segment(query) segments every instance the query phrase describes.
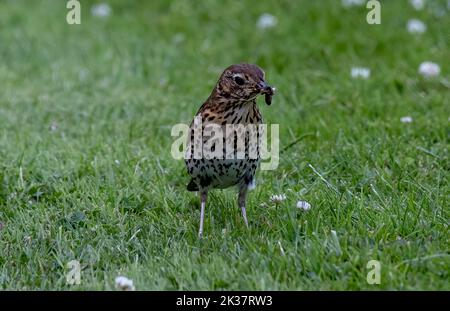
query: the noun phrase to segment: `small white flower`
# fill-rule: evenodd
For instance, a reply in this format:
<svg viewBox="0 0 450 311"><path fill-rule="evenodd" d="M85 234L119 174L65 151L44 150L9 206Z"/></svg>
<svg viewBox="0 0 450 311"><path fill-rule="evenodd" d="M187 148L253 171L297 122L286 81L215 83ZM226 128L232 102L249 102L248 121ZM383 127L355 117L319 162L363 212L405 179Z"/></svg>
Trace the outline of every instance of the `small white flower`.
<svg viewBox="0 0 450 311"><path fill-rule="evenodd" d="M307 211L311 209L311 207L310 203L309 203L305 201L298 201L296 206L298 206L296 207L305 211Z"/></svg>
<svg viewBox="0 0 450 311"><path fill-rule="evenodd" d="M410 19L407 24L407 29L409 33L423 33L425 32L427 28L425 24L421 21L417 19Z"/></svg>
<svg viewBox="0 0 450 311"><path fill-rule="evenodd" d="M57 131L58 127L58 124L56 122L52 122L50 125L49 129L51 129L49 130L53 132Z"/></svg>
<svg viewBox="0 0 450 311"><path fill-rule="evenodd" d="M421 63L419 67L419 73L422 74L425 78L429 78L437 76L440 74L440 68L438 64L428 61Z"/></svg>
<svg viewBox="0 0 450 311"><path fill-rule="evenodd" d="M370 75L371 72L369 68L361 67L352 67L351 70L351 74L352 78L360 78L367 79L371 76Z"/></svg>
<svg viewBox="0 0 450 311"><path fill-rule="evenodd" d="M412 5L415 10L422 10L424 8L425 2L424 0L410 0L410 4Z"/></svg>
<svg viewBox="0 0 450 311"><path fill-rule="evenodd" d="M117 278L116 276L115 282L116 288L123 291L134 291L135 289L134 284L133 286L133 281L123 276L118 276Z"/></svg>
<svg viewBox="0 0 450 311"><path fill-rule="evenodd" d="M281 194L277 195L272 195L270 198L271 201L275 203L279 203L285 200L286 200L286 195L284 194Z"/></svg>
<svg viewBox="0 0 450 311"><path fill-rule="evenodd" d="M116 159L114 162L116 163L114 164L120 165L120 161Z"/></svg>
<svg viewBox="0 0 450 311"><path fill-rule="evenodd" d="M362 6L365 2L365 0L342 0L342 5L347 8L347 7L358 6Z"/></svg>
<svg viewBox="0 0 450 311"><path fill-rule="evenodd" d="M401 117L400 120L402 123L411 123L413 122L413 118L410 116L403 116L405 117Z"/></svg>
<svg viewBox="0 0 450 311"><path fill-rule="evenodd" d="M278 21L276 17L270 14L266 13L263 13L259 18L257 22L257 28L262 29L272 28L276 26L278 22Z"/></svg>
<svg viewBox="0 0 450 311"><path fill-rule="evenodd" d="M110 6L106 3L102 3L94 5L91 8L91 13L93 16L100 17L108 17L111 13L112 10L111 10Z"/></svg>

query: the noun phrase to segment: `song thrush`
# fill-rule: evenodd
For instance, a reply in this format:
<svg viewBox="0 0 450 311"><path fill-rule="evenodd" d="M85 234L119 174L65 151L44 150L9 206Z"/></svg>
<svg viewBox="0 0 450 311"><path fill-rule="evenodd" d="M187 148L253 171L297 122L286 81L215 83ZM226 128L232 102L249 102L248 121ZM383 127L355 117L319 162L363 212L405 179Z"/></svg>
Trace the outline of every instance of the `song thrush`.
<svg viewBox="0 0 450 311"><path fill-rule="evenodd" d="M248 188L254 185L254 176L260 161L260 147L261 129L257 126L262 123L262 117L256 103L256 96L264 94L267 105L270 105L275 89L266 84L264 71L256 65L250 64L235 64L225 69L209 97L200 108L191 124L185 159L186 164L191 180L187 186L187 191L199 191L201 204L199 235L201 239L203 231L204 214L208 191L215 188L221 189L236 185L239 189L238 202L247 228L248 222L246 214L246 198ZM257 129L252 132L247 129L252 127ZM230 127L234 131L227 131ZM240 124L243 128L239 129Z"/></svg>

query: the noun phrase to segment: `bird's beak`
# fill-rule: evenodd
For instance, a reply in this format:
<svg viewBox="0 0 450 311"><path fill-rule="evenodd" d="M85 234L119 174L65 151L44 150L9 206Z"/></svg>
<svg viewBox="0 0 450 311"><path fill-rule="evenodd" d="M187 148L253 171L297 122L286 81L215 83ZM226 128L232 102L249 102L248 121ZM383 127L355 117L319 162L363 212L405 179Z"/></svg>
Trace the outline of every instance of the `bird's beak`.
<svg viewBox="0 0 450 311"><path fill-rule="evenodd" d="M262 94L273 95L274 93L274 88L273 88L264 81L262 82L260 82L259 85L260 93Z"/></svg>
<svg viewBox="0 0 450 311"><path fill-rule="evenodd" d="M272 96L274 95L276 89L267 84L265 81L259 83L260 93L265 95L265 101L267 105L271 105L272 100Z"/></svg>

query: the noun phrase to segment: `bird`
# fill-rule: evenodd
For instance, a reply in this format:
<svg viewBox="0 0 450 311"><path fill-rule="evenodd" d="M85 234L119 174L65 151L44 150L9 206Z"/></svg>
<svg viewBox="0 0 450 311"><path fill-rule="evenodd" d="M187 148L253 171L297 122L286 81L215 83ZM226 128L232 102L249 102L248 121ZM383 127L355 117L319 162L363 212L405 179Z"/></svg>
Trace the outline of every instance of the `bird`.
<svg viewBox="0 0 450 311"><path fill-rule="evenodd" d="M189 128L185 158L186 167L191 179L187 186L187 191L198 192L200 197L200 222L198 236L202 239L205 210L208 192L213 189L222 189L237 186L238 190L238 205L241 209L245 225L249 227L246 212L247 191L255 186L255 174L260 162L260 147L262 134L260 126L264 121L256 103L256 98L260 95L264 95L266 104L270 106L276 89L265 82L265 73L258 65L243 63L232 65L226 68L220 76L210 95L195 114Z"/></svg>

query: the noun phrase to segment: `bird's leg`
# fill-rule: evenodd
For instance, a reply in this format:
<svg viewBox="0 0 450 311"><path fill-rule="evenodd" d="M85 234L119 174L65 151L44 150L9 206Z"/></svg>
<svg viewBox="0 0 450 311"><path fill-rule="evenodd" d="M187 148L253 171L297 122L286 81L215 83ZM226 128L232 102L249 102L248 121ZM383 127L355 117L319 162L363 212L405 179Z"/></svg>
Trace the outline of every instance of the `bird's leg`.
<svg viewBox="0 0 450 311"><path fill-rule="evenodd" d="M204 216L205 208L207 197L207 190L203 190L203 188L200 192L201 207L200 220L199 232L198 234L199 238L202 238L203 230Z"/></svg>
<svg viewBox="0 0 450 311"><path fill-rule="evenodd" d="M238 201L238 205L240 206L244 220L246 226L248 227L248 222L246 214L246 199L248 187L248 185L244 184L240 186L239 190Z"/></svg>

